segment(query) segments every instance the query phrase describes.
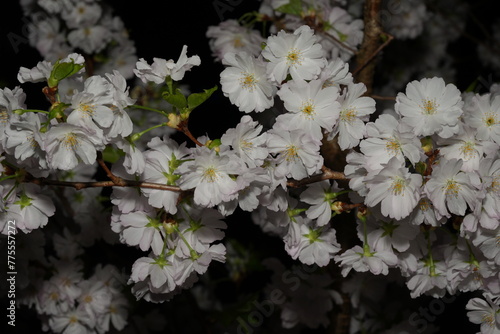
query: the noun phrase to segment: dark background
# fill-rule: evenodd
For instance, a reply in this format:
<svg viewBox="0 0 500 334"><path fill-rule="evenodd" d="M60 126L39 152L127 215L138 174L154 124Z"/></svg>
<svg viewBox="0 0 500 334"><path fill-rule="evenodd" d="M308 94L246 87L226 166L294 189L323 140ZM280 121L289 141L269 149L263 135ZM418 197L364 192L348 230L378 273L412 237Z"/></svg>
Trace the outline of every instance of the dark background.
<svg viewBox="0 0 500 334"><path fill-rule="evenodd" d="M251 0L231 1L235 6L230 5L221 17L215 8L213 0L181 1L169 1L145 0L130 2L119 0L106 1L115 9L115 14L121 17L129 31L131 39L135 42L138 58L145 58L150 64L153 57L176 60L184 44L188 45L188 56L199 55L201 59L201 65L186 73L185 79L190 85L192 93L219 85L219 75L223 68L221 64L214 61L205 35L208 26L220 23L221 19L237 18L248 11L257 9L261 1ZM2 18L0 22L0 87L6 86L12 88L20 84L16 77L20 67L34 67L41 59L37 51L26 42L18 45L18 51L12 46L8 37L27 40L27 22L23 20L21 8L16 0L4 0ZM242 115L218 90L206 103L195 110L191 116L190 129L196 137L207 133L211 138L218 138L226 129L235 125ZM456 83L459 89L464 90L473 82L479 78L495 81L497 71L483 66L477 61L476 46L470 39L463 37L449 47L448 52L455 62L458 74ZM248 220L248 216L238 214L236 221L229 225L227 232L228 236L241 240L247 248L256 243L262 253L271 248L283 256L282 241L265 236ZM435 323L449 329L452 324L462 325L462 333L473 333L476 327L471 327L466 318L464 307L468 299L459 297L455 307L446 305L446 310ZM497 18L492 6L495 1L476 1L466 28L469 33L481 36L481 29L475 22L474 16L479 17L483 26L488 27ZM170 303L163 304L162 312L170 315L171 323L182 325L182 318L188 314L196 320L198 316L189 313L193 310L183 308L193 303L187 294L183 294ZM24 83L23 88L28 94L28 108L38 108L37 103L44 103L39 86ZM19 314L20 325L26 328L33 328L35 333L39 333L39 323L28 314L25 319ZM243 291L262 285L262 277L251 277L255 282L246 282ZM223 294L227 296L243 292L241 287L226 285L227 290ZM132 255L124 260L133 259L134 253L124 245L118 253L122 255ZM397 40L386 52L399 52ZM116 255L106 252L110 262L119 260ZM142 301L138 307L146 310L152 306ZM222 265L215 264L215 272L224 273ZM421 301L424 306L429 305L430 299L423 297ZM100 249L94 251L96 256L103 256ZM19 327L17 333L25 332Z"/></svg>

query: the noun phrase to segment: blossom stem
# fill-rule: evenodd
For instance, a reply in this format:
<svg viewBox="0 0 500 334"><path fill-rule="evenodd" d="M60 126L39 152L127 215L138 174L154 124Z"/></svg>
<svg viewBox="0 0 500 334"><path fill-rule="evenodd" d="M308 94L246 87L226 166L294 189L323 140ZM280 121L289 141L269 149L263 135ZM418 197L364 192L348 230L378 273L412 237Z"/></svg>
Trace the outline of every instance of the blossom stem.
<svg viewBox="0 0 500 334"><path fill-rule="evenodd" d="M429 231L425 231L425 238L427 239L428 259L429 272L430 276L436 276L435 269L435 265L432 254L431 240Z"/></svg>
<svg viewBox="0 0 500 334"><path fill-rule="evenodd" d="M166 117L168 117L168 114L164 111L157 109L149 107L138 105L132 105L127 107L128 108L133 108L145 110L156 112Z"/></svg>
<svg viewBox="0 0 500 334"><path fill-rule="evenodd" d="M12 112L19 115L21 115L28 112L40 113L49 114L49 112L47 111L35 109L17 109Z"/></svg>
<svg viewBox="0 0 500 334"><path fill-rule="evenodd" d="M204 144L203 144L196 139L189 130L187 126L187 122L183 121L184 122L181 122L177 128L178 130L182 132L189 138L197 145L200 146L204 146Z"/></svg>
<svg viewBox="0 0 500 334"><path fill-rule="evenodd" d="M192 248L192 247L189 243L185 238L182 233L179 229L178 226L175 226L175 229L179 236L188 248L190 252L191 256L198 253Z"/></svg>
<svg viewBox="0 0 500 334"><path fill-rule="evenodd" d="M6 202L7 199L13 191L18 185L17 181L14 185L9 191L6 195L6 196L3 197L3 201Z"/></svg>
<svg viewBox="0 0 500 334"><path fill-rule="evenodd" d="M141 132L133 134L131 137L131 141L134 142L138 140L141 136L150 131L157 128L164 126L166 126L166 123L160 123L145 130Z"/></svg>
<svg viewBox="0 0 500 334"><path fill-rule="evenodd" d="M16 178L19 176L16 174L12 175L11 175L1 178L0 177L0 182L10 179Z"/></svg>

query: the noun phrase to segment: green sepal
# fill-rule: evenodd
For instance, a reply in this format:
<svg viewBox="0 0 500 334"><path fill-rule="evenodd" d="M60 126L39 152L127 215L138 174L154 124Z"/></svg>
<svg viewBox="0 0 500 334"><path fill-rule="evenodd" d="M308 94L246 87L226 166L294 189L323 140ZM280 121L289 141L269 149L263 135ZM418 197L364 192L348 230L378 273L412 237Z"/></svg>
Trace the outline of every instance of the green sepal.
<svg viewBox="0 0 500 334"><path fill-rule="evenodd" d="M423 162L420 161L415 164L415 168L416 172L424 176L427 169L427 164L424 162Z"/></svg>
<svg viewBox="0 0 500 334"><path fill-rule="evenodd" d="M215 139L210 141L209 141L206 146L210 149L214 149L219 147L221 144L221 140L219 139Z"/></svg>
<svg viewBox="0 0 500 334"><path fill-rule="evenodd" d="M194 93L190 95L189 96L187 100L188 107L190 111L191 111L198 106L207 100L218 88L217 86L212 87L214 88L209 89L205 89L204 92L200 93Z"/></svg>
<svg viewBox="0 0 500 334"><path fill-rule="evenodd" d="M116 147L109 145L105 147L105 148L102 152L103 158L105 162L114 163L116 163L121 157L125 156L125 153L120 149Z"/></svg>
<svg viewBox="0 0 500 334"><path fill-rule="evenodd" d="M472 92L476 92L476 89L478 84L478 80L477 79L475 80L466 88L465 92L467 93Z"/></svg>
<svg viewBox="0 0 500 334"><path fill-rule="evenodd" d="M83 64L76 64L72 58L70 62L63 62L57 61L54 66L48 79L48 85L50 88L57 87L59 82L64 79L70 76L79 72L84 66Z"/></svg>
<svg viewBox="0 0 500 334"><path fill-rule="evenodd" d="M290 2L275 9L275 11L287 14L295 15L300 16L302 12L302 0L290 0Z"/></svg>
<svg viewBox="0 0 500 334"><path fill-rule="evenodd" d="M56 102L58 103L54 103L49 110L49 114L48 115L50 120L54 119L54 118L59 120L65 118L65 116L64 112L66 108L70 106L70 104L63 103L61 102Z"/></svg>
<svg viewBox="0 0 500 334"><path fill-rule="evenodd" d="M175 107L180 110L182 110L186 107L188 103L185 96L184 95L181 91L181 90L177 88L175 92L176 93L171 94L168 90L162 93L162 98L169 103Z"/></svg>

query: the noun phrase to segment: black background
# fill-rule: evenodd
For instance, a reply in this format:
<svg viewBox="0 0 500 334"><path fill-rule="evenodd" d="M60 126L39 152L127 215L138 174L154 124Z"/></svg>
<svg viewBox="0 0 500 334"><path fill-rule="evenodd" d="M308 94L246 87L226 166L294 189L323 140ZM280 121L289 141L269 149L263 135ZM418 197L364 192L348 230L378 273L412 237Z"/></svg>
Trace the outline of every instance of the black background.
<svg viewBox="0 0 500 334"><path fill-rule="evenodd" d="M184 44L188 45L188 56L199 55L201 59L201 66L193 68L185 77L193 92L219 85L219 74L223 68L221 64L214 61L205 36L208 26L220 23L221 19L237 18L250 10L255 10L260 6L260 1L251 0L231 1L238 4L223 12L221 17L217 11L212 0L185 1L170 1L144 0L131 2L118 0L107 1L115 10L115 14L121 17L129 31L131 39L135 42L138 57L151 63L153 57L157 57L176 60ZM2 18L0 22L0 87L6 86L10 88L19 85L16 77L20 66L31 68L42 60L37 51L26 42L19 44L17 52L11 43L12 39L27 40L27 22L23 20L21 8L17 1L4 0ZM228 128L234 126L242 115L218 90L212 98L193 112L190 121L190 129L196 137L207 133L211 138L217 138ZM466 38L462 38L449 47L448 52L455 62L458 74L456 85L462 90L479 77L494 81L496 77L496 71L478 64L474 43ZM248 221L235 221L226 232L233 237L249 240L256 238L252 242L262 245L264 249L278 247L283 255L282 242L261 235L257 228ZM464 307L467 299L459 298L459 303L454 307L447 307L446 312L436 322L446 328L455 324L463 325L461 333L472 333L477 328L471 329L465 315ZM481 18L482 23L487 27L496 17L492 5L494 1L475 1L476 6L474 14ZM37 85L24 84L23 88L28 94L28 108L38 108L38 103L45 103ZM176 317L182 316L182 309L177 308L185 296L177 299L179 303L165 307ZM20 326L34 328L34 334L39 331L39 323L28 317ZM468 32L477 33L479 29L470 21L467 25ZM124 246L121 255L131 251ZM428 305L430 299L424 299L422 305ZM17 333L24 333L19 327ZM395 51L394 47L386 51ZM179 318L174 322L183 322ZM231 286L227 293L232 293ZM147 307L146 303L141 303L142 306Z"/></svg>

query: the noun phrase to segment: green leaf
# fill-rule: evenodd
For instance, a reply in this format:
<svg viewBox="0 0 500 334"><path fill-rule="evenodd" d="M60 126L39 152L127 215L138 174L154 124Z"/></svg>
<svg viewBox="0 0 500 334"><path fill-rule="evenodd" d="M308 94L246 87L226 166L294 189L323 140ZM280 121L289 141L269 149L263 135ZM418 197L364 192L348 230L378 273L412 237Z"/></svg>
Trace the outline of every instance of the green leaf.
<svg viewBox="0 0 500 334"><path fill-rule="evenodd" d="M287 4L281 6L276 9L275 10L282 13L300 16L302 12L302 0L289 0L291 1Z"/></svg>
<svg viewBox="0 0 500 334"><path fill-rule="evenodd" d="M207 90L205 89L203 93L194 93L189 96L187 100L188 107L191 111L198 106L207 100L218 88L219 87L215 86L212 88Z"/></svg>
<svg viewBox="0 0 500 334"><path fill-rule="evenodd" d="M163 99L172 105L180 110L184 109L187 105L187 101L186 98L180 89L176 89L175 93L171 94L170 92L166 91L162 93L162 95Z"/></svg>
<svg viewBox="0 0 500 334"><path fill-rule="evenodd" d="M48 86L51 88L56 87L60 81L70 76L79 72L84 66L83 64L76 64L72 58L70 62L63 62L57 61L52 70L50 76L48 80Z"/></svg>

